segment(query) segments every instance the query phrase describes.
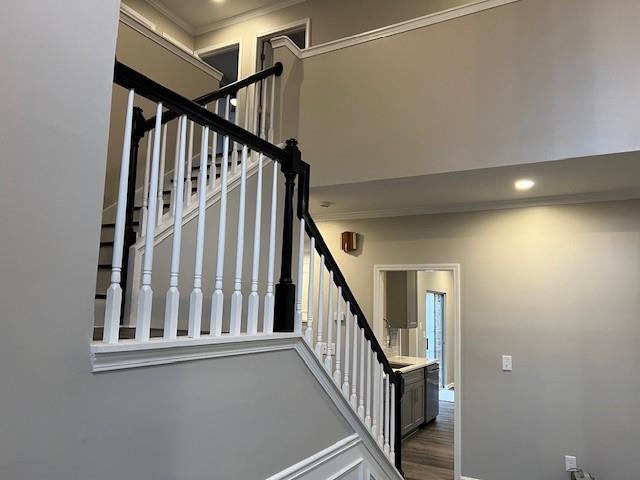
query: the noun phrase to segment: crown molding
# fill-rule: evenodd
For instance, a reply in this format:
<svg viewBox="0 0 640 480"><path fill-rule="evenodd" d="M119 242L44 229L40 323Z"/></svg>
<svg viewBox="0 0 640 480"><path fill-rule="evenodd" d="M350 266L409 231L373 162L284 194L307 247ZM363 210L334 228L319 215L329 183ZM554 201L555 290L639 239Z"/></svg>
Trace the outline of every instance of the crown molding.
<svg viewBox="0 0 640 480"><path fill-rule="evenodd" d="M293 6L297 4L305 2L307 0L283 0L277 3L256 9L208 24L194 29L194 35L201 35L250 20L257 17L263 16L276 11ZM149 2L158 0L146 0Z"/></svg>
<svg viewBox="0 0 640 480"><path fill-rule="evenodd" d="M193 26L173 11L163 3L159 0L145 0L147 3L164 15L190 35L193 36L195 35L195 30Z"/></svg>
<svg viewBox="0 0 640 480"><path fill-rule="evenodd" d="M572 195L560 195L518 200L507 200L488 202L482 202L436 207L425 205L397 208L341 212L322 214L315 210L312 215L317 222L321 222L395 217L458 213L511 209L544 206L580 204L614 201L620 201L631 200L640 198L640 189L631 189L615 192L602 192Z"/></svg>
<svg viewBox="0 0 640 480"><path fill-rule="evenodd" d="M223 74L196 56L193 51L183 44L177 41L172 37L164 32L159 33L155 30L156 26L142 15L129 7L121 3L120 15L119 20L123 23L157 44L174 54L215 79L219 82L222 78Z"/></svg>
<svg viewBox="0 0 640 480"><path fill-rule="evenodd" d="M519 1L521 0L478 0L473 2L394 24L336 40L320 44L301 50L290 41L283 40L286 37L278 37L272 40L273 47L285 47L290 49L293 54L302 59L315 56L373 41L462 17Z"/></svg>

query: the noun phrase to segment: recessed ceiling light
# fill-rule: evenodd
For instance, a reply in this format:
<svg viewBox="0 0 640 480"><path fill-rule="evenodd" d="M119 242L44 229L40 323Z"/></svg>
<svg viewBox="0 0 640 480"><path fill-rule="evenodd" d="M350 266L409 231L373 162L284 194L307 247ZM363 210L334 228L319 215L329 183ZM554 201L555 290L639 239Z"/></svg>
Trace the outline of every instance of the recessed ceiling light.
<svg viewBox="0 0 640 480"><path fill-rule="evenodd" d="M522 179L515 181L514 185L516 189L516 190L523 191L531 189L535 184L534 180L528 179Z"/></svg>
<svg viewBox="0 0 640 480"><path fill-rule="evenodd" d="M225 1L223 0L212 0L213 3L222 3Z"/></svg>

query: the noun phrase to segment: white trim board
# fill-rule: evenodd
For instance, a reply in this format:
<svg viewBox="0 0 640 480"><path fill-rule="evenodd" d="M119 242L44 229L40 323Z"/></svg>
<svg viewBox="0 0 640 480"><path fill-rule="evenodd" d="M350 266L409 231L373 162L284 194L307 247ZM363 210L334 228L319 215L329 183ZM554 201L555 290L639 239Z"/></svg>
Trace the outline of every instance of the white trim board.
<svg viewBox="0 0 640 480"><path fill-rule="evenodd" d="M273 39L280 39L285 38L296 50L301 51L299 48L286 34L296 30L298 27L304 27L305 31L305 49L309 47L311 42L311 18L309 17L304 18L271 28L268 30L260 32L255 35L253 58L253 65L254 71L257 71L259 63L258 52L260 43L265 37L272 37L271 43L273 48ZM281 32L285 34L276 37L271 36Z"/></svg>
<svg viewBox="0 0 640 480"><path fill-rule="evenodd" d="M322 450L276 474L269 477L265 480L292 480L300 478L306 473L317 468L321 465L336 457L342 453L361 443L359 436L355 433Z"/></svg>
<svg viewBox="0 0 640 480"><path fill-rule="evenodd" d="M122 3L121 5L119 21L128 26L149 39L192 65L215 79L219 82L222 78L222 73L209 65L196 56L193 51L183 44L178 42L169 35L164 32L158 33L154 24L139 13Z"/></svg>
<svg viewBox="0 0 640 480"><path fill-rule="evenodd" d="M461 339L462 335L461 326L461 281L460 264L455 263L437 264L374 264L373 279L373 317L371 326L377 338L383 339L382 302L382 273L386 271L422 271L426 270L449 271L453 273L453 301L455 312L455 322L454 326L455 336L454 343L455 351L454 379L456 387L454 410L454 480L464 480L461 476L461 427L462 419L461 410L462 386L462 344Z"/></svg>
<svg viewBox="0 0 640 480"><path fill-rule="evenodd" d="M383 27L358 34L309 47L303 50L299 49L292 41L287 42L280 37L272 41L273 48L282 47L289 48L299 59L307 58L346 48L395 35L458 18L508 4L516 2L521 0L477 0L466 4Z"/></svg>

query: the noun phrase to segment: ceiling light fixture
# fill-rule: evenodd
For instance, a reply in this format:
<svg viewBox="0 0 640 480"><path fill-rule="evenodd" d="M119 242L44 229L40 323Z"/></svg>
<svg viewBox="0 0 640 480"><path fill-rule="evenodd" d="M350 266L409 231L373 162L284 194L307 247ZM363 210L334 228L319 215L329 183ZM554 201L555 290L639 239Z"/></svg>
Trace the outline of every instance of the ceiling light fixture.
<svg viewBox="0 0 640 480"><path fill-rule="evenodd" d="M212 0L214 4L215 3L222 3L225 1L223 0Z"/></svg>
<svg viewBox="0 0 640 480"><path fill-rule="evenodd" d="M525 191L531 189L535 184L534 180L528 179L521 179L514 182L514 187L515 185L516 190L523 191Z"/></svg>
<svg viewBox="0 0 640 480"><path fill-rule="evenodd" d="M237 105L237 98L231 98L230 103L233 107L236 107Z"/></svg>

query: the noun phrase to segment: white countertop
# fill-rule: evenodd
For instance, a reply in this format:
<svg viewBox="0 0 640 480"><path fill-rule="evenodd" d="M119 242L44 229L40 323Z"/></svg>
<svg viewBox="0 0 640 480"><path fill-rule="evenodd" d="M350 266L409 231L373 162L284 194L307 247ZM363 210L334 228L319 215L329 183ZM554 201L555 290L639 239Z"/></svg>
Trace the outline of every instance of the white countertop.
<svg viewBox="0 0 640 480"><path fill-rule="evenodd" d="M404 356L395 356L388 359L390 363L400 363L411 364L407 366L400 368L394 368L394 370L403 373L407 373L417 369L424 368L434 364L438 364L438 360L429 360L425 358L418 357Z"/></svg>

